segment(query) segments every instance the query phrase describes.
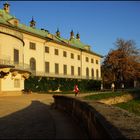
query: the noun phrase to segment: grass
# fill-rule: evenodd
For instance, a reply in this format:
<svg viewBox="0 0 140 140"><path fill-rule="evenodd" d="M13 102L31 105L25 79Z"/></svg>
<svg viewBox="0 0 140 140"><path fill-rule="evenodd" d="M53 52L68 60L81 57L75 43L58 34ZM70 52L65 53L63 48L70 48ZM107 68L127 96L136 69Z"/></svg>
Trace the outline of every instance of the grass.
<svg viewBox="0 0 140 140"><path fill-rule="evenodd" d="M132 100L126 103L120 103L113 106L115 106L119 107L128 111L135 114L140 116L140 99L135 99L133 100Z"/></svg>
<svg viewBox="0 0 140 140"><path fill-rule="evenodd" d="M132 94L135 93L140 94L140 89L130 89L128 90L123 91L125 92L120 91L112 92L98 92L99 94L88 95L88 96L83 97L83 99L90 100L96 100L105 99L118 96L121 96L128 93ZM136 113L135 114L140 116L140 99L135 99L133 100L132 100L126 103L120 103L113 106L115 106L119 107L128 111L132 113ZM74 94L74 92L72 91L67 91L63 92L49 92L52 94ZM81 92L81 94L83 93L85 92ZM47 91L46 93L48 93ZM88 93L90 93L89 91ZM93 93L92 91L91 93Z"/></svg>
<svg viewBox="0 0 140 140"><path fill-rule="evenodd" d="M123 93L119 91L115 92L105 92L93 95L89 95L82 98L88 100L97 100L104 99L112 97L121 96L125 94L126 93Z"/></svg>
<svg viewBox="0 0 140 140"><path fill-rule="evenodd" d="M119 90L121 91L111 92L98 92L99 94L88 95L88 96L83 97L83 99L90 100L97 100L109 98L113 97L120 96L130 93L131 94L138 93L136 94L140 93L140 89L131 89L123 91Z"/></svg>
<svg viewBox="0 0 140 140"><path fill-rule="evenodd" d="M82 98L84 99L89 100L96 100L105 99L118 96L121 96L128 93L132 94L135 93L140 94L140 89L137 90L137 89L133 90L128 90L124 92L119 91L115 92L109 92L101 93L93 95L89 95ZM133 100L126 102L128 103L122 103L116 104L113 106L116 106L126 110L130 112L140 116L140 98L138 98Z"/></svg>

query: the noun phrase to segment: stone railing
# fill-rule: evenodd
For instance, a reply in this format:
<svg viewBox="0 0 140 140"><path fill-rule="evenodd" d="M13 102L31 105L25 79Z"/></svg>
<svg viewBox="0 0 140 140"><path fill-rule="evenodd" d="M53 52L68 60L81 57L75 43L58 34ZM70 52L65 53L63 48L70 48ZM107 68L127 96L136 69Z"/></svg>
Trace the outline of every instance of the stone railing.
<svg viewBox="0 0 140 140"><path fill-rule="evenodd" d="M30 71L30 66L28 64L22 63L16 63L13 61L9 59L0 59L0 65L7 65L15 67L17 69L23 69L29 71Z"/></svg>
<svg viewBox="0 0 140 140"><path fill-rule="evenodd" d="M125 137L117 128L107 121L105 117L98 111L96 110L95 106L90 104L85 101L80 100L76 98L69 97L60 95L55 95L53 96L54 100L54 107L64 111L70 114L72 118L74 118L79 125L86 131L88 136L89 136L89 139L112 139L125 138ZM96 105L98 104L102 105L100 103L96 103Z"/></svg>
<svg viewBox="0 0 140 140"><path fill-rule="evenodd" d="M52 72L48 73L46 73L43 71L36 71L32 70L32 75L35 76L49 77L56 78L56 77L59 78L64 78L77 79L83 79L96 80L101 80L101 77L97 78L98 77L94 77L88 76L90 77L85 76L71 75L69 74L65 75L62 73L57 74Z"/></svg>

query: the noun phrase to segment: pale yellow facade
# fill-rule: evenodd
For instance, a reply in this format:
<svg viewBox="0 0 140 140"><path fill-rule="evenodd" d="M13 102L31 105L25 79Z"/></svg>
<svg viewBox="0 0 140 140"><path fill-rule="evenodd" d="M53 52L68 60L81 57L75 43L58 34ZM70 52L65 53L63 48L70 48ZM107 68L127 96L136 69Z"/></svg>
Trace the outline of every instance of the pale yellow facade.
<svg viewBox="0 0 140 140"><path fill-rule="evenodd" d="M101 56L91 51L90 49L82 48L74 46L68 43L64 43L53 39L54 37L57 38L56 35L50 35L49 33L47 37L42 36L30 31L37 29L30 27L29 30L24 31L24 25L19 25L23 28L18 28L19 24L19 20L12 18L10 21L8 18L8 24L1 22L0 25L0 71L9 72L7 75L0 79L0 91L19 91L24 89L24 82L25 78L29 77L29 70L34 76L51 77L55 78L58 77L65 78L88 79L101 80L101 69L100 64L101 60ZM1 15L5 16L6 17L7 12L1 9ZM10 67L13 66L13 68Z"/></svg>
<svg viewBox="0 0 140 140"><path fill-rule="evenodd" d="M5 27L0 27L0 31L2 31L0 34L0 54L1 60L2 58L7 60L14 61L13 59L15 58L13 56L14 50L15 49L19 50L19 63L23 63L23 42L17 38L13 36L11 36L14 31L12 30L10 30ZM6 32L8 29L9 33Z"/></svg>
<svg viewBox="0 0 140 140"><path fill-rule="evenodd" d="M4 78L0 79L0 84L1 82L0 86L1 85L0 89L1 87L1 91L22 91L20 90L24 89L24 78L19 74L15 76L12 76L12 74L10 74Z"/></svg>
<svg viewBox="0 0 140 140"><path fill-rule="evenodd" d="M30 65L30 59L33 58L36 60L36 76L42 76L59 77L70 78L87 79L86 69L87 67L89 70L89 77L88 79L92 79L99 80L101 77L100 65L101 57L94 55L91 53L87 51L82 50L71 47L66 46L58 44L53 42L49 42L42 39L40 39L36 37L28 35L23 35L24 37L25 46L24 47L24 62ZM50 66L49 73L45 73L45 62L49 62ZM36 48L37 49L33 50L29 48L29 43L32 42L36 44ZM59 66L59 74L55 74L55 64L56 62ZM67 65L67 75L64 75L63 65ZM71 66L74 66L74 75L71 75ZM81 74L82 75L78 76L78 67L82 68L81 69ZM45 51L45 47L47 47L49 48L49 52L47 54ZM55 49L58 49L58 55L55 55ZM65 58L63 55L64 50L67 54L67 55ZM94 71L94 78L91 73L91 72L92 68ZM74 58L71 58L71 52L74 56ZM77 59L78 55L80 56L80 60ZM96 70L98 70L98 77L97 79L97 75ZM88 62L86 61L86 57L88 57ZM93 63L92 64L91 59L93 59ZM96 61L98 61L98 64L96 64Z"/></svg>

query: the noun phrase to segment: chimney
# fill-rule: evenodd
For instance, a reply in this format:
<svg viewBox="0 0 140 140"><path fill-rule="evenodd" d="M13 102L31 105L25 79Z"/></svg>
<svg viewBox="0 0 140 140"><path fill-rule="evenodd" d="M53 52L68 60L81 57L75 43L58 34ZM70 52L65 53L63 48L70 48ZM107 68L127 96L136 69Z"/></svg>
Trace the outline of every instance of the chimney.
<svg viewBox="0 0 140 140"><path fill-rule="evenodd" d="M73 29L70 33L70 40L74 38L74 34Z"/></svg>
<svg viewBox="0 0 140 140"><path fill-rule="evenodd" d="M60 32L58 28L57 27L56 36L59 37L60 37Z"/></svg>
<svg viewBox="0 0 140 140"><path fill-rule="evenodd" d="M9 9L10 4L8 4L7 2L3 4L4 6L4 8L2 8L6 11L5 12L9 13L10 11L10 7Z"/></svg>
<svg viewBox="0 0 140 140"><path fill-rule="evenodd" d="M34 20L32 16L32 20L30 22L30 27L35 27L36 22Z"/></svg>
<svg viewBox="0 0 140 140"><path fill-rule="evenodd" d="M77 32L76 39L80 40L80 34L78 33Z"/></svg>

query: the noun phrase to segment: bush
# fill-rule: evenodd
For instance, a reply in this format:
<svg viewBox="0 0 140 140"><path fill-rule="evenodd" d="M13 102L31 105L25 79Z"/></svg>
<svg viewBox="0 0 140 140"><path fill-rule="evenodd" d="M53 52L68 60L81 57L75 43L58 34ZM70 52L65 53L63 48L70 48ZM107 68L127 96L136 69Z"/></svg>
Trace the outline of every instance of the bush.
<svg viewBox="0 0 140 140"><path fill-rule="evenodd" d="M101 81L93 80L83 80L71 79L59 78L55 78L39 77L29 77L29 79L26 79L25 82L25 89L29 89L35 92L48 92L48 90L50 90L54 91L58 89L59 86L60 90L65 91L73 91L75 83L76 85L77 83L80 90L81 91L95 91L100 90L101 85Z"/></svg>

